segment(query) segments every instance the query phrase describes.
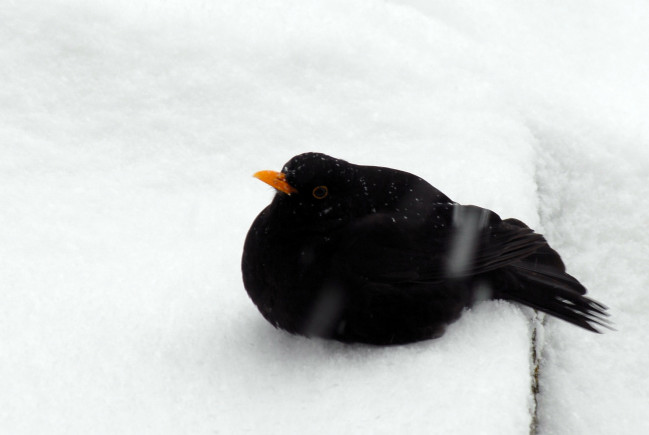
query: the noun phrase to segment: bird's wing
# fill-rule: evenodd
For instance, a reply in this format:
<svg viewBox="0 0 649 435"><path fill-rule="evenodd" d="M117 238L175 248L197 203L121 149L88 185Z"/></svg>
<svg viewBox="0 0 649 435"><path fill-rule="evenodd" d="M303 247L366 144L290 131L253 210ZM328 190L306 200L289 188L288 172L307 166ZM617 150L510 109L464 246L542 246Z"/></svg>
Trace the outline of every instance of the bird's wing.
<svg viewBox="0 0 649 435"><path fill-rule="evenodd" d="M377 213L357 220L344 231L340 248L334 255L335 267L366 280L377 282L438 282L451 278L458 278L480 274L505 266L529 256L546 244L542 236L527 228L503 222L498 215L488 210L473 206L451 205L446 204L447 211L443 212L432 210L427 217L420 219L409 219L390 213Z"/></svg>

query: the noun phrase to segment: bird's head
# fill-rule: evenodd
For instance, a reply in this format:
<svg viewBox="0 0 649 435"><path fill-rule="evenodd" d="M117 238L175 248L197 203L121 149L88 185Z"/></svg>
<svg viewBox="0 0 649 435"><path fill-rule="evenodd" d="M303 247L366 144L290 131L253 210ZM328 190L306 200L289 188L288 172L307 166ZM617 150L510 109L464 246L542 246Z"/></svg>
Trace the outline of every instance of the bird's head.
<svg viewBox="0 0 649 435"><path fill-rule="evenodd" d="M345 220L351 213L356 170L355 166L343 160L337 159L321 153L304 153L294 157L284 165L281 172L271 171L261 171L254 174L255 177L268 184L277 190L273 204L279 212L287 216L291 216L290 221L332 222Z"/></svg>

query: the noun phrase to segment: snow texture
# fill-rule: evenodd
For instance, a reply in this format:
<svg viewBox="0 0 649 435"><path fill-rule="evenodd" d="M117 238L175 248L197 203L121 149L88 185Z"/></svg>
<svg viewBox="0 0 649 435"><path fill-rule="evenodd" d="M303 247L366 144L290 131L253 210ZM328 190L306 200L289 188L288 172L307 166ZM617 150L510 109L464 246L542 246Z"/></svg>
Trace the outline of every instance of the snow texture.
<svg viewBox="0 0 649 435"><path fill-rule="evenodd" d="M555 2L379 0L344 1L104 1L59 0L2 3L0 11L0 432L9 434L58 433L383 433L528 434L533 412L531 342L533 312L505 302L485 301L466 313L442 338L406 346L379 348L306 339L275 330L263 320L243 289L239 264L244 237L255 215L271 200L271 190L250 176L259 169L277 169L294 154L316 150L357 163L396 167L421 175L456 201L491 208L503 217L516 217L543 232L595 298L609 305L618 331L597 336L550 318L538 330L540 362L537 433L546 434L649 434L648 312L649 202L649 5L640 1Z"/></svg>

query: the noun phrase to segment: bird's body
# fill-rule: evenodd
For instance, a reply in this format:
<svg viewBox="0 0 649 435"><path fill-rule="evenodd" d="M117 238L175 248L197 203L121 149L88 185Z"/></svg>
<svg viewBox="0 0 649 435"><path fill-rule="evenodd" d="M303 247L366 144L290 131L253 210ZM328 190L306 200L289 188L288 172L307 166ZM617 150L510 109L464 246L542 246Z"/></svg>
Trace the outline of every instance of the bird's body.
<svg viewBox="0 0 649 435"><path fill-rule="evenodd" d="M346 342L361 342L384 345L410 342L441 336L447 325L458 318L463 310L478 300L498 298L516 301L594 331L593 325L605 325L605 306L583 296L587 290L567 273L558 254L550 248L544 238L519 221L512 219L501 220L497 214L482 208L457 204L421 178L409 173L388 168L355 165L319 153L307 153L292 158L280 173L270 172L259 173L257 177L279 189L272 203L261 212L251 227L245 242L242 264L244 284L249 295L269 323L293 333L330 338Z"/></svg>

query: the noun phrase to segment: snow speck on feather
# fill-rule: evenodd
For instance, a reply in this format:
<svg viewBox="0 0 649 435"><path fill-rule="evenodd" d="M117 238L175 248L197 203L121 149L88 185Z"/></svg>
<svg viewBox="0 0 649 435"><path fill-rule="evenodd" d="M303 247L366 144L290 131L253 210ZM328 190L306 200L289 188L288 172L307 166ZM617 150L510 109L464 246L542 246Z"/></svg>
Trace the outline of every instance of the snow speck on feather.
<svg viewBox="0 0 649 435"><path fill-rule="evenodd" d="M459 203L481 205L543 231L595 297L610 305L618 332L595 336L548 318L541 356L537 420L539 433L649 433L644 410L649 400L646 287L648 169L649 165L648 6L641 1L529 5L503 0L482 2L366 1L242 1L95 2L45 0L4 4L0 38L0 255L0 278L0 426L5 433L463 433L519 434L528 432L534 410L530 371L531 311L503 302L485 301L469 311L438 340L384 349L292 337L267 325L248 299L241 282L239 264L244 235L255 216L270 200L272 194L250 176L259 169L277 169L292 156L312 149L357 163L397 167L420 175Z"/></svg>

